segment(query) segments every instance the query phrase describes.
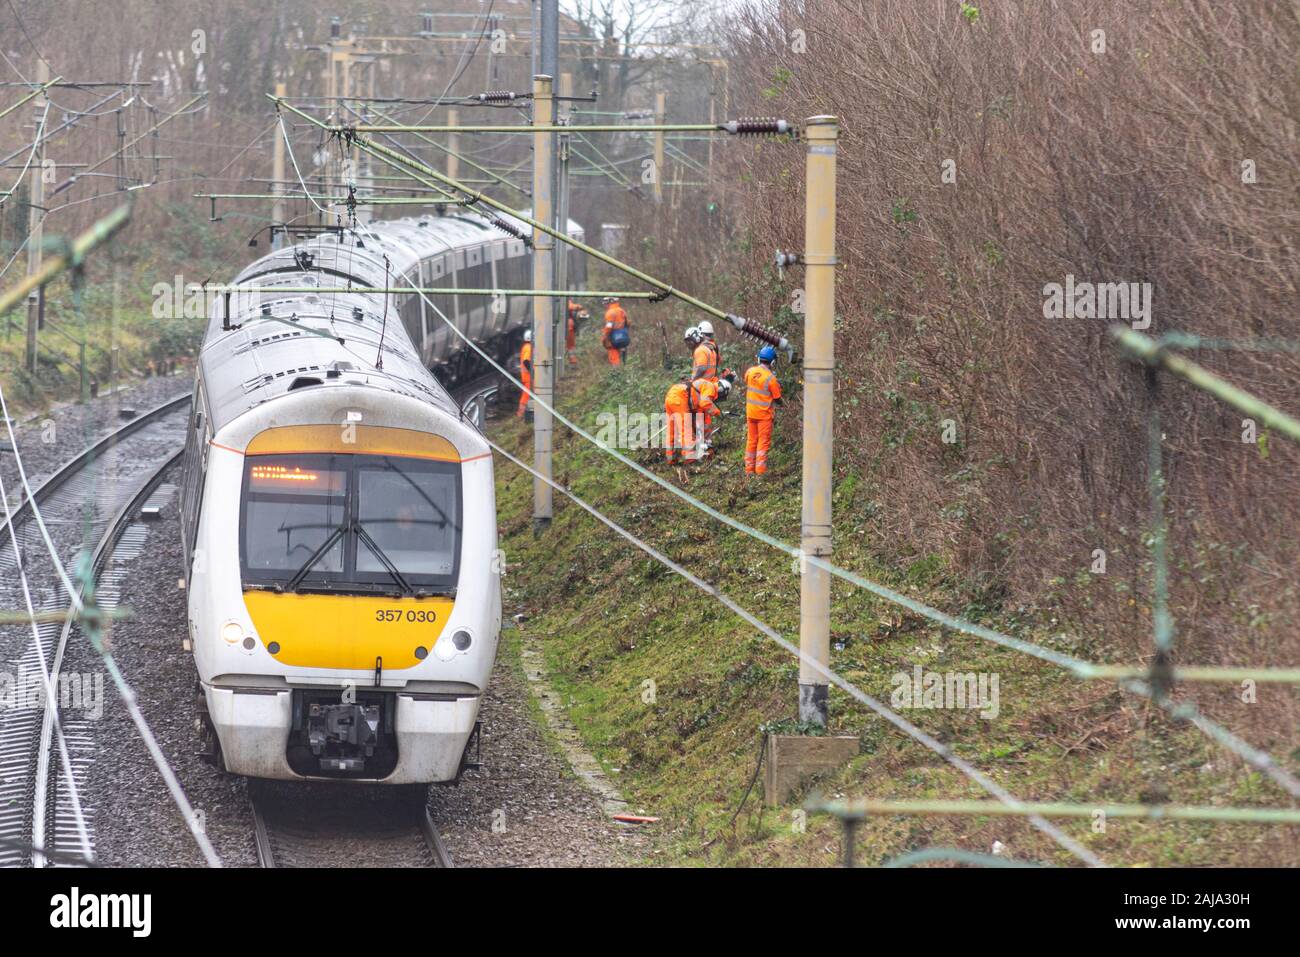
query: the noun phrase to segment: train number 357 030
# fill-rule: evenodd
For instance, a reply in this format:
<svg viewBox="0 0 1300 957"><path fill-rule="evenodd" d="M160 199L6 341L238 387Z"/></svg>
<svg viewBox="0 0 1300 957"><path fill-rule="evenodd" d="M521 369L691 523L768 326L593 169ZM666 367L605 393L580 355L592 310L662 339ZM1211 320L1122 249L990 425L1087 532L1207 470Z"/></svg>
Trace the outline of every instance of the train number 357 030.
<svg viewBox="0 0 1300 957"><path fill-rule="evenodd" d="M437 613L431 610L415 609L402 610L398 609L376 609L375 620L379 622L390 622L395 623L404 621L412 623L435 623Z"/></svg>

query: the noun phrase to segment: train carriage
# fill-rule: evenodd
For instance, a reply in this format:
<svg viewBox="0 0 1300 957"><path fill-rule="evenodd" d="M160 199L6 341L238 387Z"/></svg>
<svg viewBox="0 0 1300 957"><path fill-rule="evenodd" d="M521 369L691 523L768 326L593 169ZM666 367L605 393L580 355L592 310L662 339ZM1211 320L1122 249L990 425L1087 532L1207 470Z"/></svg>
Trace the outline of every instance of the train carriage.
<svg viewBox="0 0 1300 957"><path fill-rule="evenodd" d="M495 311L490 297L401 295L370 291L394 286L527 287L531 256L525 245L474 214L377 222L276 251L245 268L235 282L260 286L257 296L216 300L198 365L181 495L190 642L196 665L208 755L229 772L256 777L421 783L457 780L476 730L480 701L494 663L501 621L500 574L492 461L489 447L440 381L454 382L472 367L469 350L433 307L493 355L510 352L529 316L527 298L513 297Z"/></svg>

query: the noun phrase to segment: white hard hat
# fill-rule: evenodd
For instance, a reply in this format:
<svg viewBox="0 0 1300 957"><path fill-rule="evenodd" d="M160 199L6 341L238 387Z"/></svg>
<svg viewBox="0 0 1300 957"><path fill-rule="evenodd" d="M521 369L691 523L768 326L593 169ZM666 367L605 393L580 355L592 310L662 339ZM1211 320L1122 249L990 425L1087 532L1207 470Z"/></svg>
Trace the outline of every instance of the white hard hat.
<svg viewBox="0 0 1300 957"><path fill-rule="evenodd" d="M524 331L524 342L531 342L533 338L533 334L531 329Z"/></svg>
<svg viewBox="0 0 1300 957"><path fill-rule="evenodd" d="M714 335L714 330L712 324L708 320L704 320L697 326L698 332L703 335L710 336Z"/></svg>
<svg viewBox="0 0 1300 957"><path fill-rule="evenodd" d="M684 335L684 341L689 342L695 341L699 336L699 329L693 326L686 329Z"/></svg>
<svg viewBox="0 0 1300 957"><path fill-rule="evenodd" d="M726 379L719 379L717 385L719 398L726 398L733 387L730 381Z"/></svg>

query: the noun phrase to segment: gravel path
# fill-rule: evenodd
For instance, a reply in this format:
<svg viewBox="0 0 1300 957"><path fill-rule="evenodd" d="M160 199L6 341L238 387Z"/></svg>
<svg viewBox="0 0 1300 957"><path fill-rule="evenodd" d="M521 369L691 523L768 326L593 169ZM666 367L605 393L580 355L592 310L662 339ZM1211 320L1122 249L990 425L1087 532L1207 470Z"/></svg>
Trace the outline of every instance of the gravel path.
<svg viewBox="0 0 1300 957"><path fill-rule="evenodd" d="M567 866L620 864L635 858L641 838L604 818L597 800L571 773L536 725L520 664L502 654L483 705L483 768L467 772L459 787L431 787L429 801L434 821L458 866ZM135 616L116 625L112 641L117 660L140 700L142 709L224 864L253 867L257 862L245 780L219 773L193 755L198 743L193 702L195 677L191 655L181 647L185 629L185 593L176 587L182 565L175 498L165 507L163 520L149 525L148 543L128 565L123 600ZM201 855L118 699L107 689L104 715L95 723L96 755L87 773L86 803L92 807L97 857L102 865L202 865ZM385 805L367 787L301 787L303 801L337 804L341 797L360 812ZM337 861L338 867L386 863L381 841L368 859L365 847ZM68 666L76 670L93 669L92 650L75 638Z"/></svg>
<svg viewBox="0 0 1300 957"><path fill-rule="evenodd" d="M433 787L430 792L431 812L457 866L612 866L634 862L642 843L635 831L609 821L602 813L600 799L573 775L567 763L538 728L521 665L503 652L499 657L480 715L483 722L482 769L467 772L459 788Z"/></svg>

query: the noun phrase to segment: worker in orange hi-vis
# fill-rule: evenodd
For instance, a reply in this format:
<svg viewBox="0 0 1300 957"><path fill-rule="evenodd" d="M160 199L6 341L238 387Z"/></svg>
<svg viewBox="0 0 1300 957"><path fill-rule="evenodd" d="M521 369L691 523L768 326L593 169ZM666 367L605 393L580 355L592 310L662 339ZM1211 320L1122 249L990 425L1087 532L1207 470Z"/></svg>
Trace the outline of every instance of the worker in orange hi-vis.
<svg viewBox="0 0 1300 957"><path fill-rule="evenodd" d="M687 332L694 332L693 365L692 378L705 378L717 384L723 374L719 348L714 337L714 331L711 322L705 320ZM706 436L712 436L716 428L714 415L707 415L704 422ZM734 382L734 375L728 372L727 377Z"/></svg>
<svg viewBox="0 0 1300 957"><path fill-rule="evenodd" d="M767 471L767 460L770 447L774 413L774 406L781 403L782 397L780 386L772 370L777 354L772 346L766 345L757 353L759 364L750 368L745 375L746 393L747 442L745 456L745 474L764 475Z"/></svg>
<svg viewBox="0 0 1300 957"><path fill-rule="evenodd" d="M715 382L719 379L721 365L719 348L715 340L712 324L707 319L694 328L696 333L695 346L693 352L693 370L692 374L694 378L705 378Z"/></svg>
<svg viewBox="0 0 1300 957"><path fill-rule="evenodd" d="M604 318L605 322L602 337L602 344L606 349L610 365L618 367L624 363L626 351L630 342L629 323L627 313L621 306L617 297L610 297L605 300L607 306Z"/></svg>
<svg viewBox="0 0 1300 957"><path fill-rule="evenodd" d="M578 321L589 319L589 314L576 301L569 299L567 309L567 327L566 342L567 362L569 366L576 367L578 363L576 351L576 334Z"/></svg>
<svg viewBox="0 0 1300 957"><path fill-rule="evenodd" d="M523 385L520 396L517 412L517 418L523 418L530 398L533 373L532 352L532 330L526 330L520 352L520 380Z"/></svg>
<svg viewBox="0 0 1300 957"><path fill-rule="evenodd" d="M715 401L719 394L718 385L706 379L691 380L689 376L669 388L665 398L665 410L667 417L665 455L669 465L698 460L701 455L700 446L703 416L718 411Z"/></svg>

